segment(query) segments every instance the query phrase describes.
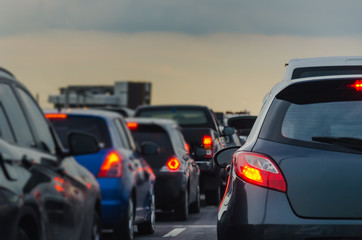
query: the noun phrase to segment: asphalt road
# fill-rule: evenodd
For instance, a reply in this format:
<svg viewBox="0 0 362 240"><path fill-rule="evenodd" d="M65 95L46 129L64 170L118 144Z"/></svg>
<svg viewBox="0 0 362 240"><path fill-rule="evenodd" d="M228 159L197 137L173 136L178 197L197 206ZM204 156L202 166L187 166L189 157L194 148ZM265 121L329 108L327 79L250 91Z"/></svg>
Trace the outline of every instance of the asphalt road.
<svg viewBox="0 0 362 240"><path fill-rule="evenodd" d="M179 240L183 239L192 240L217 240L216 231L217 212L218 206L202 206L200 213L196 214L190 214L187 221L176 221L171 213L163 213L158 212L156 215L156 229L153 235L144 235L138 234L136 227L135 230L135 240L147 240L162 239ZM104 239L108 240L112 239L111 234L104 234Z"/></svg>

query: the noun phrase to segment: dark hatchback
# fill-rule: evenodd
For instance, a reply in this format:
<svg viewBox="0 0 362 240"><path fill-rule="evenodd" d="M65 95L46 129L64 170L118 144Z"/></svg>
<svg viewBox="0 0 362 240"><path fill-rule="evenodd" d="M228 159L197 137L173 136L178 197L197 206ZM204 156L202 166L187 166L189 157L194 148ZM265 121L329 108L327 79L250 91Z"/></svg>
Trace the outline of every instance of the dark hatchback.
<svg viewBox="0 0 362 240"><path fill-rule="evenodd" d="M71 155L94 152L98 151L98 146L96 140L88 135L72 133L69 137L70 143L69 152L64 151L60 142L51 126L45 119L41 110L27 89L10 73L0 68L0 239L9 240L95 240L100 238L101 223L100 219L101 211L100 205L101 197L98 183L92 174L76 162Z"/></svg>
<svg viewBox="0 0 362 240"><path fill-rule="evenodd" d="M187 151L188 146L184 139L180 128L178 124L172 120L158 119L147 119L136 118L132 119L128 119L128 125L132 133L137 144L141 146L148 142L152 142L156 144L158 148L158 153L144 157L151 166L155 173L156 177L155 188L156 208L163 210L174 210L175 215L178 220L187 220L189 212L197 214L200 210L199 168L195 161L190 156Z"/></svg>
<svg viewBox="0 0 362 240"><path fill-rule="evenodd" d="M267 98L245 145L241 149L231 148L220 151L215 155L215 159L222 168L230 163L228 187L219 208L217 228L218 239L339 239L362 239L362 109L362 75L356 76L337 76L296 79L292 82L283 81L274 87Z"/></svg>

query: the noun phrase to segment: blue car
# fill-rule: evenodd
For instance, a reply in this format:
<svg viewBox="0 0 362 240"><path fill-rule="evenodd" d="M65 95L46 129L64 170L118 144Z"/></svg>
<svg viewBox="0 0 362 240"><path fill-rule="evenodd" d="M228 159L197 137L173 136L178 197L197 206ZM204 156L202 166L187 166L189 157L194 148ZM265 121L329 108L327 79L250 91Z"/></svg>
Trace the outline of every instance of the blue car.
<svg viewBox="0 0 362 240"><path fill-rule="evenodd" d="M143 233L150 234L154 232L155 224L155 200L153 187L154 187L155 176L151 168L141 156L141 152L147 155L147 151L152 153L152 149L156 152L157 148L151 144L150 146L144 145L144 151L136 149L135 144L122 116L120 114L108 111L78 109L80 110L69 110L61 112L55 111L46 111L45 115L51 122L65 147L68 147L67 136L70 131L84 132L93 135L98 140L101 150L95 154L80 155L76 157L77 162L84 166L95 175L100 185L102 196L102 220L103 228L108 229L113 229L118 240L122 235L122 239L133 239L134 231L134 225L138 226L138 232Z"/></svg>

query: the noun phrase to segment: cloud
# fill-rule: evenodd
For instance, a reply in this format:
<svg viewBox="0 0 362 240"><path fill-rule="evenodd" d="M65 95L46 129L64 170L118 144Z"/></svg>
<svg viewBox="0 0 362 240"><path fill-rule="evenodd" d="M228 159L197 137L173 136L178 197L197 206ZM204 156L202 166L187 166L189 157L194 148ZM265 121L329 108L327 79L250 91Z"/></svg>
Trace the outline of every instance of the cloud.
<svg viewBox="0 0 362 240"><path fill-rule="evenodd" d="M285 35L328 36L359 35L362 18L359 10L362 6L362 1L356 0L309 0L301 1L279 0L260 0L256 1L246 0L119 0L16 0L3 0L0 12L0 36L30 32L38 32L52 30L91 30L124 33L151 32L177 32L200 35L220 32L250 34Z"/></svg>

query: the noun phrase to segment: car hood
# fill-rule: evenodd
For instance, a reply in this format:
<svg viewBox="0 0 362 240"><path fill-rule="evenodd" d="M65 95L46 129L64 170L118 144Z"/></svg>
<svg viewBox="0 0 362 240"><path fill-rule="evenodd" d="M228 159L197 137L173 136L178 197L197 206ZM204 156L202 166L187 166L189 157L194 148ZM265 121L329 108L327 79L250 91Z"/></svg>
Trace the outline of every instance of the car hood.
<svg viewBox="0 0 362 240"><path fill-rule="evenodd" d="M333 218L358 219L362 218L362 206L361 202L362 198L362 154L322 150L278 143L263 140L259 140L254 147L253 151L267 154L275 160L283 174L287 184L287 194L291 207L298 216L308 218Z"/></svg>

